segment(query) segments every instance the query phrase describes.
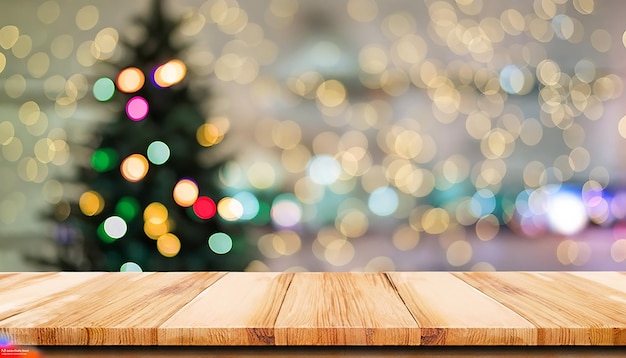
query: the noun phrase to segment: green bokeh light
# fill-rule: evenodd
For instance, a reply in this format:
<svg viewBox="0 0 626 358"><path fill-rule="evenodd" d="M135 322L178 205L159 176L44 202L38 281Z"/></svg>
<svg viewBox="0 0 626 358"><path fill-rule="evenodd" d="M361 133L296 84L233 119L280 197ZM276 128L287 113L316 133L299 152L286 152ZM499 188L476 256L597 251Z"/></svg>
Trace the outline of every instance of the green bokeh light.
<svg viewBox="0 0 626 358"><path fill-rule="evenodd" d="M130 221L135 218L138 213L140 209L139 203L135 198L129 197L123 197L117 202L115 209L115 213L126 221Z"/></svg>
<svg viewBox="0 0 626 358"><path fill-rule="evenodd" d="M104 222L103 222L98 226L97 231L98 236L103 242L107 243L111 243L115 241L115 239L108 235L105 230L104 226Z"/></svg>
<svg viewBox="0 0 626 358"><path fill-rule="evenodd" d="M97 150L92 154L90 162L93 169L99 172L104 172L113 169L116 165L118 160L118 156L116 152L112 149L108 148L102 148Z"/></svg>
<svg viewBox="0 0 626 358"><path fill-rule="evenodd" d="M141 267L136 263L132 262L125 262L120 268L120 272L141 272L143 271Z"/></svg>
<svg viewBox="0 0 626 358"><path fill-rule="evenodd" d="M156 165L161 165L165 163L169 159L170 155L170 149L167 144L161 141L154 141L148 146L147 151L147 156L150 162Z"/></svg>
<svg viewBox="0 0 626 358"><path fill-rule="evenodd" d="M212 251L218 254L226 254L231 250L233 245L232 240L227 234L223 233L216 233L211 235L208 241L209 246Z"/></svg>
<svg viewBox="0 0 626 358"><path fill-rule="evenodd" d="M94 97L99 101L104 102L110 100L113 96L115 92L115 85L113 81L109 78L104 77L99 79L94 83L93 88L93 93Z"/></svg>

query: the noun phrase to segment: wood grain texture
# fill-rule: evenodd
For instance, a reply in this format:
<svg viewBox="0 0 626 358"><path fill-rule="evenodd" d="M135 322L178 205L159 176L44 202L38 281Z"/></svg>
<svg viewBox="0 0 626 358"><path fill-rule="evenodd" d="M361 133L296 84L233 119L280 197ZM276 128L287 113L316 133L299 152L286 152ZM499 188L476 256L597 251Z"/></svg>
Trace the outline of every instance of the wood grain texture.
<svg viewBox="0 0 626 358"><path fill-rule="evenodd" d="M13 339L21 344L34 345L152 345L157 344L157 329L159 325L211 284L225 274L221 273L119 273L102 275L93 273L76 273L69 275L74 279L83 277L91 279L64 292L52 293L42 304L0 321L0 332L8 332Z"/></svg>
<svg viewBox="0 0 626 358"><path fill-rule="evenodd" d="M447 272L410 273L404 272L396 272L387 274L406 305L416 319L421 329L421 345L533 345L537 343L536 331L534 325L519 315Z"/></svg>
<svg viewBox="0 0 626 358"><path fill-rule="evenodd" d="M301 273L174 272L170 273L58 273L0 273L0 334L9 336L13 344L45 346L272 346L385 345L472 346L539 345L543 346L626 345L626 272L485 272Z"/></svg>
<svg viewBox="0 0 626 358"><path fill-rule="evenodd" d="M455 275L533 323L538 329L537 344L542 345L626 345L626 303L607 297L613 295L624 296L607 286L581 280L572 280L571 274L551 272L495 272L493 273L456 273Z"/></svg>
<svg viewBox="0 0 626 358"><path fill-rule="evenodd" d="M275 326L276 345L416 345L420 343L420 331L412 316L384 275L377 273L298 273L293 279L286 296Z"/></svg>
<svg viewBox="0 0 626 358"><path fill-rule="evenodd" d="M159 328L158 342L162 345L274 345L274 324L293 275L277 273L230 273L207 289L162 324Z"/></svg>
<svg viewBox="0 0 626 358"><path fill-rule="evenodd" d="M0 275L0 320L16 315L29 310L33 307L44 305L56 295L102 275L102 273L92 273L84 275L77 275L69 273L52 273L34 273L4 274Z"/></svg>

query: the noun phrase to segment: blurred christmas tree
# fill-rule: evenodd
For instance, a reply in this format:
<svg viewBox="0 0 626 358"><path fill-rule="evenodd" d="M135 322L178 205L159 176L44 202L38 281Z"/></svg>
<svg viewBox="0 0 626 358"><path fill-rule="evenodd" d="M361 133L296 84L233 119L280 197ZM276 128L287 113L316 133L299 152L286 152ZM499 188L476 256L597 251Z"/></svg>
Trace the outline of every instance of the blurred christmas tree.
<svg viewBox="0 0 626 358"><path fill-rule="evenodd" d="M78 201L61 203L54 215L58 223L55 236L60 250L57 264L62 270L90 269L116 271L129 262L122 270L138 265L145 271L195 270L242 270L251 258L240 227L230 224L232 206L222 193L218 181L218 172L224 160L217 155L215 145L221 142L227 128L210 121L200 106L208 100L208 92L190 86L190 79L194 78L180 58L185 46L175 43L173 34L181 22L169 19L160 0L155 0L148 18L136 20L144 27L144 38L135 43L120 41L125 47L124 61L114 64L116 75L111 78L103 77L94 82L93 93L97 101L119 103L120 109L114 118L95 131L88 164L80 168L77 182L83 189ZM85 254L82 260L77 248Z"/></svg>

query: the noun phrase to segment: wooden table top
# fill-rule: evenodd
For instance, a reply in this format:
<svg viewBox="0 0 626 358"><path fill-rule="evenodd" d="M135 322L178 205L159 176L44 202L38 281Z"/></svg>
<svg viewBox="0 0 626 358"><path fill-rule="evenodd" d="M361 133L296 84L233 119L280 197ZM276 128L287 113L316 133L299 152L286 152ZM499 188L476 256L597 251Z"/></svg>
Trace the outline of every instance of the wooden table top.
<svg viewBox="0 0 626 358"><path fill-rule="evenodd" d="M138 346L353 346L358 345L429 346L470 345L474 346L543 345L626 345L626 272L401 272L379 273L317 273L163 272L157 273L51 272L47 273L0 273L0 332L17 345L56 346L106 346L115 345Z"/></svg>

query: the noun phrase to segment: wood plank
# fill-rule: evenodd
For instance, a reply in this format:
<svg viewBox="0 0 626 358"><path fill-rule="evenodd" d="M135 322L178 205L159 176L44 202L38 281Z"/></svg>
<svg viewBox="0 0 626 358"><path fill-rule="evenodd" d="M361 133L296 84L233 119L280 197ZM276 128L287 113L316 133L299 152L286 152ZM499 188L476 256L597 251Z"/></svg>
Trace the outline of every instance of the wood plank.
<svg viewBox="0 0 626 358"><path fill-rule="evenodd" d="M534 325L519 315L451 274L447 272L395 272L387 274L401 297L417 321L421 329L421 345L537 345L537 333Z"/></svg>
<svg viewBox="0 0 626 358"><path fill-rule="evenodd" d="M383 273L347 273L296 273L286 295L275 326L275 345L418 345L420 341L420 331L417 324Z"/></svg>
<svg viewBox="0 0 626 358"><path fill-rule="evenodd" d="M515 272L495 272L490 273L466 272L453 274L485 293L533 323L538 329L538 345L626 345L626 304L606 297L621 293L606 286L596 285L590 290L588 285L572 284L563 277L563 273Z"/></svg>
<svg viewBox="0 0 626 358"><path fill-rule="evenodd" d="M443 347L433 346L352 346L348 347L336 346L311 346L307 347L297 346L230 346L226 347L218 346L209 346L205 347L195 346L176 347L172 346L138 346L130 347L118 346L96 347L92 346L76 347L67 347L52 346L39 348L43 358L208 358L255 358L259 357L274 358L412 358L420 357L437 358L501 358L506 357L529 358L624 358L624 348L613 346L520 346L516 347L506 346L447 346Z"/></svg>
<svg viewBox="0 0 626 358"><path fill-rule="evenodd" d="M103 273L92 273L84 275L76 275L71 273L59 272L51 272L47 273L30 273L8 274L1 275L0 287L3 287L0 291L0 320L16 315L29 310L34 306L44 304L51 300L51 296L60 293L77 286L83 283L100 277Z"/></svg>
<svg viewBox="0 0 626 358"><path fill-rule="evenodd" d="M231 272L200 294L193 300L161 325L158 332L158 344L166 345L274 345L274 325L286 292L294 274L280 273L237 273Z"/></svg>
<svg viewBox="0 0 626 358"><path fill-rule="evenodd" d="M626 293L626 273L614 272L596 272L583 271L579 272L571 272L568 274L578 277L608 286L616 290Z"/></svg>
<svg viewBox="0 0 626 358"><path fill-rule="evenodd" d="M156 334L157 327L184 305L221 277L224 273L115 273L107 274L66 291L50 295L47 302L8 318L0 321L0 332L9 333L15 344L34 345L153 345L157 343ZM91 276L93 273L75 273L70 276Z"/></svg>

